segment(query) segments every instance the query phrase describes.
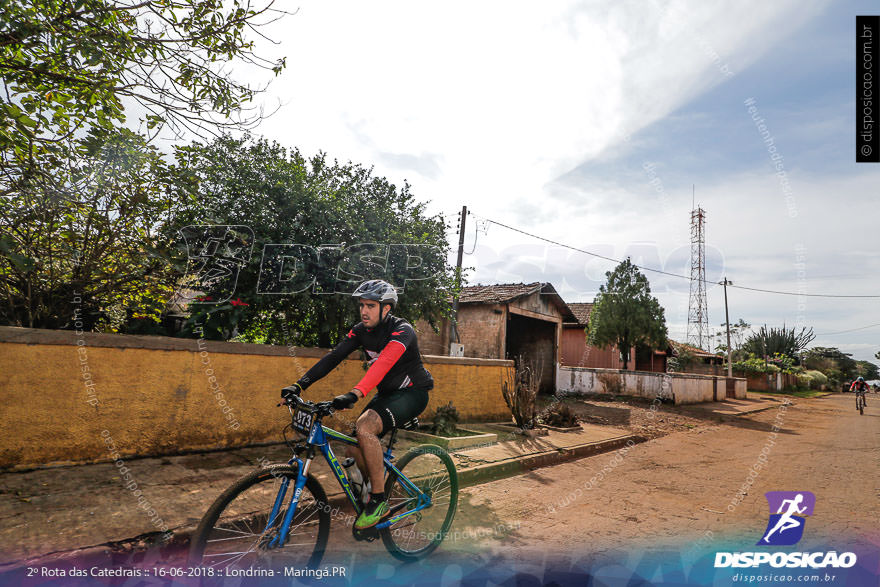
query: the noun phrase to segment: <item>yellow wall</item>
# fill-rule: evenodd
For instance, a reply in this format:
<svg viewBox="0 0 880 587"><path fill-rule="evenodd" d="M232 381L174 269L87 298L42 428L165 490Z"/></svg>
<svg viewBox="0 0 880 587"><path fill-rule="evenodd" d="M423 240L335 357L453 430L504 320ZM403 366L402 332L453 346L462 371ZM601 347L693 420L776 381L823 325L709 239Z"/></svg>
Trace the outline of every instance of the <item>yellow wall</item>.
<svg viewBox="0 0 880 587"><path fill-rule="evenodd" d="M293 382L327 351L141 336L137 337L0 327L0 421L5 426L0 441L0 468L19 468L51 463L105 460L109 457L102 432L106 430L122 456L170 454L185 450L238 446L281 439L280 432L287 421L287 409L276 407L281 387ZM512 362L425 356L425 363L436 383L423 419L428 419L435 408L451 400L465 420L497 420L511 417L501 393L501 378L512 376ZM360 360L346 360L325 378L308 389L305 398L320 401L345 392L364 375ZM343 414L348 421L327 421L345 431L365 403L363 399L354 410Z"/></svg>

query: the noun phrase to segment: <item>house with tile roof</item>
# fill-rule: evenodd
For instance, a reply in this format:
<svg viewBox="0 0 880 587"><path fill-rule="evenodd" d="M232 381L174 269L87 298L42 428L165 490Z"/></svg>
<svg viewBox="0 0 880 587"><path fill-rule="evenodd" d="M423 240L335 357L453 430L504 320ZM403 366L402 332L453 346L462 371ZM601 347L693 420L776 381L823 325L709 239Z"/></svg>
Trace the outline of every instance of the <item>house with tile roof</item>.
<svg viewBox="0 0 880 587"><path fill-rule="evenodd" d="M691 363L681 369L684 372L711 375L723 375L725 372L723 364L724 359L722 355L709 352L685 343L681 343L670 339L668 353L672 355L679 355L679 349L688 353L693 359Z"/></svg>
<svg viewBox="0 0 880 587"><path fill-rule="evenodd" d="M519 360L520 356L542 371L541 392L555 392L555 377L563 323L575 320L570 310L551 284L539 282L527 283L470 286L463 288L459 300L457 325L458 341L451 341L448 320L440 321L437 333L425 321L419 321L414 325L419 335L420 348L424 354L448 354L450 342L462 343L465 357Z"/></svg>

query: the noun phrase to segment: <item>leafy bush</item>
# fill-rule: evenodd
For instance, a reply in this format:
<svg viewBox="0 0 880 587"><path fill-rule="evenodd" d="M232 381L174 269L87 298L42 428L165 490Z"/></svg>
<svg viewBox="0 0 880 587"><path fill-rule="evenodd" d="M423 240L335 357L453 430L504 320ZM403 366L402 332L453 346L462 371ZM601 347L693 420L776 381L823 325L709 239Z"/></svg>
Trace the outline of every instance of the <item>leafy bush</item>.
<svg viewBox="0 0 880 587"><path fill-rule="evenodd" d="M460 419L457 410L450 401L447 405L438 407L435 412L431 429L431 434L448 437L455 436L457 429L457 425Z"/></svg>
<svg viewBox="0 0 880 587"><path fill-rule="evenodd" d="M799 369L795 367L794 359L789 356L776 353L773 356L767 359L767 363L775 366L784 373L790 373L795 372Z"/></svg>
<svg viewBox="0 0 880 587"><path fill-rule="evenodd" d="M804 373L811 379L810 386L814 389L820 389L823 385L827 385L829 381L828 377L820 371L814 370L809 370Z"/></svg>
<svg viewBox="0 0 880 587"><path fill-rule="evenodd" d="M811 388L812 382L812 378L808 375L804 373L797 375L798 387L803 390L807 390Z"/></svg>
<svg viewBox="0 0 880 587"><path fill-rule="evenodd" d="M825 371L825 375L826 375L830 385L835 386L840 385L840 383L844 381L844 374L840 369L832 368Z"/></svg>
<svg viewBox="0 0 880 587"><path fill-rule="evenodd" d="M777 373L781 371L780 367L761 358L750 355L748 359L734 363L733 365L733 369L743 372L760 374L761 373Z"/></svg>
<svg viewBox="0 0 880 587"><path fill-rule="evenodd" d="M674 371L682 371L686 370L697 362L697 357L688 346L672 341L670 341L674 352Z"/></svg>

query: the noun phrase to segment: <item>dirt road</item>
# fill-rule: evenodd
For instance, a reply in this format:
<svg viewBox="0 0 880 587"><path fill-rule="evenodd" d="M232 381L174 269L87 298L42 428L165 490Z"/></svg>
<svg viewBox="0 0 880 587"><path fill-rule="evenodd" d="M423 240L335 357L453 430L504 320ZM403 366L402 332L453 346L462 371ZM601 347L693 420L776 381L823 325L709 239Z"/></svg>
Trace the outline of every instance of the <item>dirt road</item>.
<svg viewBox="0 0 880 587"><path fill-rule="evenodd" d="M604 559L622 561L634 552L663 552L694 559L716 550L753 548L766 526L769 512L764 492L775 490L809 490L816 495L816 507L800 545L805 550L831 544L838 549L852 547L880 549L880 401L875 400L863 417L855 410L852 395L836 395L818 399L781 401L776 408L744 417L719 418L701 409L664 408L652 415L644 405L609 402L583 404L584 414L655 438L621 453L607 453L464 489L452 532L439 551L412 569L402 567L385 553L381 543L354 543L344 522L335 522L324 564L342 564L361 573L387 573L403 583L426 572L456 575L455 569L524 570L540 567L532 574L542 583L549 579L548 570L570 569Z"/></svg>
<svg viewBox="0 0 880 587"><path fill-rule="evenodd" d="M666 434L630 448L624 453L607 453L464 489L452 533L435 557L439 560L455 561L478 554L497 564L534 561L549 552L568 559L610 556L637 549L719 547L723 545L754 545L767 523L769 510L764 492L778 490L812 491L816 496L815 514L809 519L802 545L806 548L833 540L839 549L847 544L880 546L880 400L874 399L864 416L860 416L849 393L820 398L779 401L779 407L745 417L732 417L720 422L698 409L667 409L647 418L645 408L617 403L588 409L636 429L661 429ZM326 562L341 562L354 553L372 558L383 554L381 543L361 544L352 542L350 529L342 522L334 523Z"/></svg>
<svg viewBox="0 0 880 587"><path fill-rule="evenodd" d="M672 432L631 448L625 454L608 453L469 488L461 492L460 509L449 540L433 557L438 565L480 558L495 567L546 559L546 553L568 560L619 556L630 551L672 548L681 551L752 547L766 526L769 512L764 492L775 490L804 490L816 494L816 506L800 546L806 549L832 543L838 550L850 546L880 548L880 402L876 398L863 417L855 410L852 396L840 394L823 398L779 403L779 407L746 417L726 418L720 423L698 409L663 411L647 419L643 409L617 404L606 408L619 419L627 417L632 427L671 426ZM355 545L347 541L335 540L325 560L342 560L353 553L379 555L381 544ZM629 408L638 414L623 415Z"/></svg>
<svg viewBox="0 0 880 587"><path fill-rule="evenodd" d="M381 543L355 543L350 534L350 520L335 520L323 565L339 565L360 578L401 585L422 584L429 573L435 583L456 584L460 581L475 585L505 584L511 573L529 573L538 583L578 583L603 560L614 560L620 573L607 584L627 583L642 559L633 560L633 553L660 553L660 566L673 557L694 559L717 550L752 550L766 526L769 510L763 493L774 490L812 491L816 497L815 514L808 519L799 549L859 549L870 552L869 563L877 566L880 543L880 396L870 395L865 416L859 416L850 393L815 399L795 399L754 415L721 417L702 408L663 407L652 413L645 404L594 401L578 406L592 421L625 427L651 440L619 452L607 453L464 489L451 534L438 551L416 565L402 565L387 554ZM132 556L130 564L180 565L178 554L150 551ZM666 568L674 584L693 583L694 575L684 576ZM704 585L719 584L711 577L697 581ZM571 576L552 575L561 569ZM870 570L875 585L877 570Z"/></svg>
<svg viewBox="0 0 880 587"><path fill-rule="evenodd" d="M501 556L528 557L528 552L552 552L576 555L655 547L659 544L755 543L768 521L768 506L763 493L773 490L807 490L817 495L815 514L808 522L804 546L830 541L880 546L880 402L874 395L864 417L857 413L851 393L807 400L793 399L795 404L720 423L709 422L632 447L625 455L599 455L468 489L456 529L465 536L494 528L513 528L506 536L495 534L475 542Z"/></svg>

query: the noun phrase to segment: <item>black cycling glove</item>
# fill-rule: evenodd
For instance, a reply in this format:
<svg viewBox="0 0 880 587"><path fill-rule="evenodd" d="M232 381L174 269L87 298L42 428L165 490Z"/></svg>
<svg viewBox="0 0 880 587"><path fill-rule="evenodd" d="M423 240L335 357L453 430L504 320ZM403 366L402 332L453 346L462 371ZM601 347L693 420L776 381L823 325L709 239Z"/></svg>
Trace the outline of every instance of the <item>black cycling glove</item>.
<svg viewBox="0 0 880 587"><path fill-rule="evenodd" d="M337 410L341 410L350 408L359 400L358 395L351 391L345 394L335 397L332 401L332 407Z"/></svg>
<svg viewBox="0 0 880 587"><path fill-rule="evenodd" d="M294 396L300 396L303 390L303 389L299 383L295 383L286 387L281 390L281 397L284 399Z"/></svg>

